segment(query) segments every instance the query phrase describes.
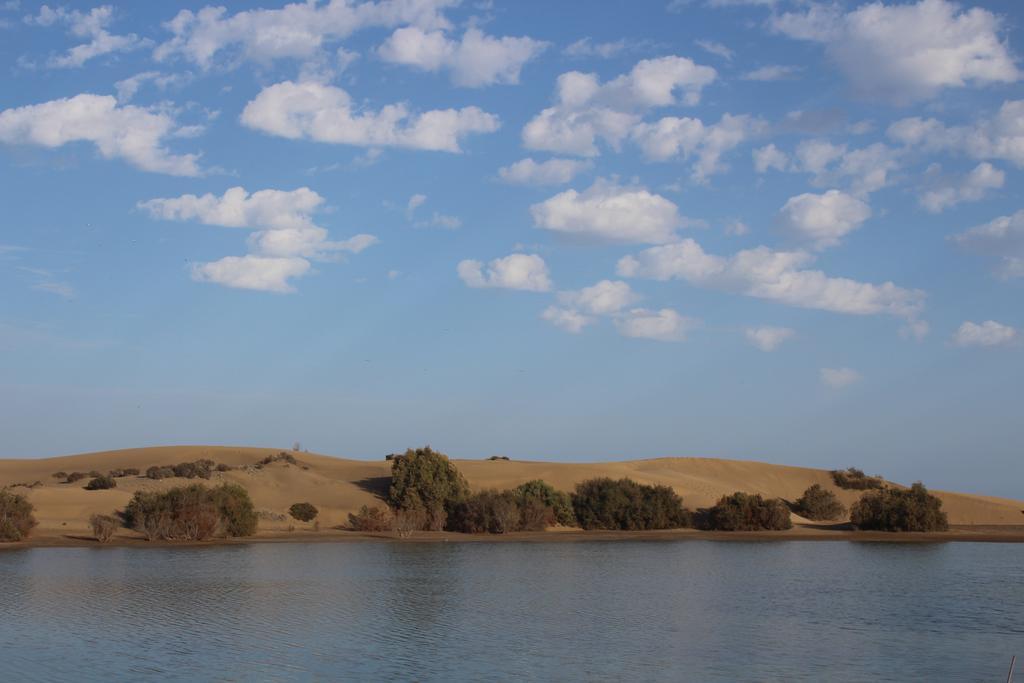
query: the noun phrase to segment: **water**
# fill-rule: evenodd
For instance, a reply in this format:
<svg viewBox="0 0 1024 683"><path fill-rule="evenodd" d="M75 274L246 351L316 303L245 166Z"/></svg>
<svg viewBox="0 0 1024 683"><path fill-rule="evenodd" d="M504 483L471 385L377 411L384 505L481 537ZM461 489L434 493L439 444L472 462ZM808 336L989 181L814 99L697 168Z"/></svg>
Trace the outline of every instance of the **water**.
<svg viewBox="0 0 1024 683"><path fill-rule="evenodd" d="M181 549L75 548L0 552L0 681L108 680L381 680L948 681L1004 681L1011 654L1024 655L1024 544L925 544L679 541L591 543L366 543L274 544Z"/></svg>

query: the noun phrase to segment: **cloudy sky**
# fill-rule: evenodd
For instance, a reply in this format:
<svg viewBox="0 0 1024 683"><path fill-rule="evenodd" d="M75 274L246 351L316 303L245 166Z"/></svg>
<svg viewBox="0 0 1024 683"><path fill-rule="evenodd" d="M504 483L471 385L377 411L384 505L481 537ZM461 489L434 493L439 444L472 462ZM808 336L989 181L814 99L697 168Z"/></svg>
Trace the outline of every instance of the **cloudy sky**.
<svg viewBox="0 0 1024 683"><path fill-rule="evenodd" d="M201 443L289 446L366 459L425 442L456 456L596 460L670 455L730 457L826 467L855 465L902 481L1021 497L1024 363L1024 93L1020 55L1024 7L1016 2L815 2L808 0L672 0L589 3L410 0L231 3L229 9L197 3L50 4L0 1L0 181L4 211L0 232L0 457L26 457L141 445Z"/></svg>

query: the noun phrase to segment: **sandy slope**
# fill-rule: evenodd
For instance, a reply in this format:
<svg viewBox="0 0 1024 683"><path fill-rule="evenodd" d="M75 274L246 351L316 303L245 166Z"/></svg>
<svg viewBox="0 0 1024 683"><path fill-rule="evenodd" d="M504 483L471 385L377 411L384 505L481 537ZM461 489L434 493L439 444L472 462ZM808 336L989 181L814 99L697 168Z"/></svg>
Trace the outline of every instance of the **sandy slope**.
<svg viewBox="0 0 1024 683"><path fill-rule="evenodd" d="M835 489L828 471L755 462L697 458L665 458L649 460L584 464L573 463L459 460L455 462L474 488L510 488L530 479L543 479L560 489L571 490L576 483L595 476L628 477L640 482L671 485L683 498L685 506L693 508L712 505L721 495L739 490L794 500L812 483L833 489L847 506L858 498L859 492ZM40 525L36 536L86 533L88 517L94 513L109 513L124 506L136 490L162 488L188 483L181 479L155 481L139 477L119 478L116 490L85 491L84 481L62 485L50 475L58 471L102 471L133 467L143 471L148 467L206 458L234 466L250 465L280 449L187 446L132 449L35 460L0 460L0 487L42 481L42 487L15 489L33 502ZM275 463L260 470L247 469L215 474L211 483L230 481L246 486L257 508L266 513L259 527L264 533L308 526L293 520L272 519L285 514L291 503L308 501L320 508L323 528L346 522L347 514L363 505L382 504L376 494L386 492L390 470L390 462L349 460L308 453L295 453L302 466ZM1024 525L1024 502L1005 499L936 491L953 525Z"/></svg>

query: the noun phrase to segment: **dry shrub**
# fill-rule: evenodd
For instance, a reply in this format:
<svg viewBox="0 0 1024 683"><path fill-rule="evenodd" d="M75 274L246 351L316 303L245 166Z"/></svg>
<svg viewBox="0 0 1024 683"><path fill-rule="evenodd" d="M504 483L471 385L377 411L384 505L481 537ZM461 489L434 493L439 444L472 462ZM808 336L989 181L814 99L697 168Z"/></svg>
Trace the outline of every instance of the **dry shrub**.
<svg viewBox="0 0 1024 683"><path fill-rule="evenodd" d="M400 538L407 538L412 536L415 531L422 530L426 524L426 515L422 509L412 508L413 509L396 510L393 514L393 529Z"/></svg>
<svg viewBox="0 0 1024 683"><path fill-rule="evenodd" d="M884 488L886 484L883 478L879 476L871 477L866 475L862 470L851 467L846 470L835 470L831 472L833 480L838 487L850 490L860 490L879 489Z"/></svg>
<svg viewBox="0 0 1024 683"><path fill-rule="evenodd" d="M573 507L578 524L585 529L640 530L678 528L690 526L692 522L690 513L683 508L682 500L670 487L643 485L627 478L616 480L608 478L595 478L578 484L572 496Z"/></svg>
<svg viewBox="0 0 1024 683"><path fill-rule="evenodd" d="M267 456L257 463L262 466L268 465L277 462L285 462L293 465L297 465L299 461L291 454L283 451L276 454Z"/></svg>
<svg viewBox="0 0 1024 683"><path fill-rule="evenodd" d="M200 484L194 484L186 487L176 487L163 492L137 492L123 514L128 526L142 532L148 540L206 540L216 535L232 537L252 535L256 529L258 517L247 492L238 485L226 484L210 489Z"/></svg>
<svg viewBox="0 0 1024 683"><path fill-rule="evenodd" d="M376 506L371 507L363 505L357 513L349 513L348 518L350 528L356 531L369 532L382 532L387 530L392 527L393 521L390 514L386 511Z"/></svg>
<svg viewBox="0 0 1024 683"><path fill-rule="evenodd" d="M806 489L801 497L797 500L795 505L796 511L804 517L815 521L832 520L841 518L847 510L837 498L834 493L815 483Z"/></svg>
<svg viewBox="0 0 1024 683"><path fill-rule="evenodd" d="M789 508L782 499L765 499L759 494L753 495L742 492L737 492L731 495L723 496L716 505L707 511L707 527L712 530L733 531L782 530L793 528Z"/></svg>
<svg viewBox="0 0 1024 683"><path fill-rule="evenodd" d="M300 521L307 522L312 521L319 513L318 509L310 503L306 502L301 503L296 503L290 506L289 512L292 517Z"/></svg>
<svg viewBox="0 0 1024 683"><path fill-rule="evenodd" d="M25 539L37 524L33 515L34 507L25 497L0 488L0 541L19 541Z"/></svg>
<svg viewBox="0 0 1024 683"><path fill-rule="evenodd" d="M90 524L94 535L99 543L107 543L113 536L120 524L119 520L115 516L107 515L93 514L90 518Z"/></svg>
<svg viewBox="0 0 1024 683"><path fill-rule="evenodd" d="M104 475L102 476L96 477L90 480L84 488L87 490L103 490L116 488L116 481L112 476Z"/></svg>
<svg viewBox="0 0 1024 683"><path fill-rule="evenodd" d="M919 482L905 490L890 488L865 493L851 509L851 521L856 528L866 530L927 532L948 530L948 521L946 513L941 510L942 504L941 500L929 493L925 486Z"/></svg>

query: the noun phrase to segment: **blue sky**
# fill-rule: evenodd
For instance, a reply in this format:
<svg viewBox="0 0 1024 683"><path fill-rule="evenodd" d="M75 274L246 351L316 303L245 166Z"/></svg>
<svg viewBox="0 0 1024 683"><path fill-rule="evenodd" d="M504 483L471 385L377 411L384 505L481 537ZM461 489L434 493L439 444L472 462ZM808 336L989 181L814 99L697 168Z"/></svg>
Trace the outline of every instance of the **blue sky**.
<svg viewBox="0 0 1024 683"><path fill-rule="evenodd" d="M30 457L122 447L180 443L291 445L349 457L372 457L427 442L455 456L595 460L675 455L743 458L821 467L858 466L903 481L1020 497L1024 251L1024 96L1019 38L1024 12L1015 2L956 4L942 0L864 4L737 0L577 3L396 0L205 6L202 2L44 5L24 1L0 3L0 178L5 214L0 226L0 457Z"/></svg>

